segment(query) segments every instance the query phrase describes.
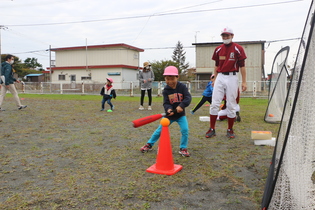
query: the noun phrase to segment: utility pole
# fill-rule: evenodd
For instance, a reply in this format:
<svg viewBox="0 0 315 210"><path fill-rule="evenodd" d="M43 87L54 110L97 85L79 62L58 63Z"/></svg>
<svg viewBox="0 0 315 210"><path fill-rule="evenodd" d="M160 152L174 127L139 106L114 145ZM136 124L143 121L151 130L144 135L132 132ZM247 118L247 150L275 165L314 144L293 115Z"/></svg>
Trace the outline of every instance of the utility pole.
<svg viewBox="0 0 315 210"><path fill-rule="evenodd" d="M1 48L1 31L2 29L6 29L8 28L3 25L0 25L0 64L1 64L1 58L2 58L1 53L2 55ZM2 65L1 65L0 66L0 74L1 76L1 71Z"/></svg>
<svg viewBox="0 0 315 210"><path fill-rule="evenodd" d="M86 58L86 72L88 72L88 57L87 52L88 48L87 43L87 37L86 40L86 52L85 50Z"/></svg>
<svg viewBox="0 0 315 210"><path fill-rule="evenodd" d="M51 45L49 45L49 61L50 75L50 85L52 82L52 70L51 67L52 69L51 61L52 63L51 58Z"/></svg>
<svg viewBox="0 0 315 210"><path fill-rule="evenodd" d="M1 54L2 56L1 51L1 31L4 26L2 25L0 25L0 64L2 63L1 60L2 62L1 58L2 58ZM0 65L0 74L1 76L2 65ZM0 80L1 80L1 79L0 78Z"/></svg>

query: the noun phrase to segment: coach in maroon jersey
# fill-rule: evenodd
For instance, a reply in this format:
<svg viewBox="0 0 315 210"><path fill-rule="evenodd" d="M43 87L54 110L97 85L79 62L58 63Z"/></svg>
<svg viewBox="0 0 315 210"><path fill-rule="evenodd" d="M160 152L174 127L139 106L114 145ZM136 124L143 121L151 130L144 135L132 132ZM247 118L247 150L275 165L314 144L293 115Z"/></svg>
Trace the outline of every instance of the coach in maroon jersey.
<svg viewBox="0 0 315 210"><path fill-rule="evenodd" d="M222 30L221 35L223 42L223 44L217 47L214 52L212 58L215 62L215 66L214 73L215 77L213 93L212 98L212 103L210 106L210 129L206 132L206 137L209 138L216 136L215 129L215 125L221 102L225 94L226 95L228 124L227 135L230 138L235 138L235 133L234 135L233 128L234 120L236 116L236 100L238 93L238 74L240 69L242 80L242 91L246 91L247 87L246 82L246 74L245 63L246 55L243 47L231 41L233 40L234 34L231 28L226 27Z"/></svg>

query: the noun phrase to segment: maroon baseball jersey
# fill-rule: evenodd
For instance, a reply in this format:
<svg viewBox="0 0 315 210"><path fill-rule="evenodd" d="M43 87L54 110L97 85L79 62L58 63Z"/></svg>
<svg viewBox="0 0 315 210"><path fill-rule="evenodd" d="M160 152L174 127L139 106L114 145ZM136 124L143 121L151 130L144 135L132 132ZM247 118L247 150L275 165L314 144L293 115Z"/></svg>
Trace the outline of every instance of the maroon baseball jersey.
<svg viewBox="0 0 315 210"><path fill-rule="evenodd" d="M245 64L244 60L247 58L244 50L242 46L233 42L227 45L223 44L217 47L216 48L212 57L212 58L215 62L215 66L217 66L217 72L231 72L235 71L237 72L239 71L239 67L243 67Z"/></svg>

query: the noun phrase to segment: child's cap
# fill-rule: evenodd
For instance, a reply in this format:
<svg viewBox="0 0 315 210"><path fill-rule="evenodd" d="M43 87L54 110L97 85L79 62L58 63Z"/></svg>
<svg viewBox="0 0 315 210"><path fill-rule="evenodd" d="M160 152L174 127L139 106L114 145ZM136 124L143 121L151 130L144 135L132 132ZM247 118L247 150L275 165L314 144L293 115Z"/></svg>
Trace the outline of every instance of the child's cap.
<svg viewBox="0 0 315 210"><path fill-rule="evenodd" d="M112 83L113 83L113 79L109 78L106 78L107 80L108 81Z"/></svg>
<svg viewBox="0 0 315 210"><path fill-rule="evenodd" d="M178 76L178 69L174 66L169 66L167 67L166 67L164 71L163 76Z"/></svg>

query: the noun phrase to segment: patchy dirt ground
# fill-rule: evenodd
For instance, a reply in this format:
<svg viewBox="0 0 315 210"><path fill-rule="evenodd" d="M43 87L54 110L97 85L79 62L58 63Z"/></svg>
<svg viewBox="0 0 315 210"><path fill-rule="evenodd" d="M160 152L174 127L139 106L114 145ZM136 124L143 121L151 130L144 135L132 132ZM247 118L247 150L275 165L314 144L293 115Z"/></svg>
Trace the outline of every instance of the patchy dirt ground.
<svg viewBox="0 0 315 210"><path fill-rule="evenodd" d="M267 147L255 146L250 138L250 130L270 130L275 133L277 126L264 123L263 119L266 101L254 109L242 105L242 122L235 124L236 139L228 140L225 135L227 122L217 122L217 137L208 140L204 136L210 123L199 121L199 116L208 116L208 107L204 106L195 115L187 114L190 128L189 150L191 157L185 158L178 155L178 147L180 134L177 123L170 126L174 163L182 165L183 170L174 175L170 176L147 173L146 169L156 162L157 145L152 152L142 154L139 150L146 142L158 125L158 121L136 129L132 127L131 121L140 117L163 112L161 102L153 103L153 111L138 111L138 102L114 101L115 109L113 113L100 112L100 101L28 99L26 94L23 103L30 106L24 110L18 111L14 105L12 98L6 98L3 107L7 110L0 113L0 209L155 209L199 209L228 210L237 209L248 210L259 209L273 148Z"/></svg>

